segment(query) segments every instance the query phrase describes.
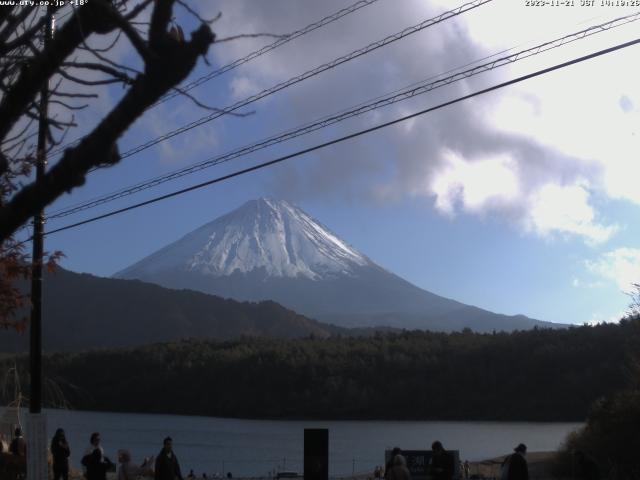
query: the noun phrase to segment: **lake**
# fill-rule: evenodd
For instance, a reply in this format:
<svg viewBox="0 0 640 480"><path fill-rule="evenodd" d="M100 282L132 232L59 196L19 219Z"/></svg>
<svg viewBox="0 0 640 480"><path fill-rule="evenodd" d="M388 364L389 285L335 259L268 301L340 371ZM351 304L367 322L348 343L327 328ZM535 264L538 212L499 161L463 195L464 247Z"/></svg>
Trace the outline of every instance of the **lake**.
<svg viewBox="0 0 640 480"><path fill-rule="evenodd" d="M45 409L48 427L47 434L50 438L58 427L64 428L72 450L71 463L78 469L81 454L89 444L89 436L94 431L100 432L106 455L116 462L118 448L125 448L131 451L134 462L139 463L144 457L157 454L161 448L163 438L168 435L173 438L174 449L185 476L192 468L197 475L232 472L233 476L267 476L269 471L280 470L303 471L303 428L329 428L330 476L342 476L371 471L377 465L384 465L384 450L396 446L407 449L429 449L433 440L440 440L446 448L460 450L460 458L472 461L495 457L510 452L520 442L526 443L530 451L547 451L557 449L569 432L582 425L577 423L477 422L419 421L311 421L255 420L169 415L108 413Z"/></svg>

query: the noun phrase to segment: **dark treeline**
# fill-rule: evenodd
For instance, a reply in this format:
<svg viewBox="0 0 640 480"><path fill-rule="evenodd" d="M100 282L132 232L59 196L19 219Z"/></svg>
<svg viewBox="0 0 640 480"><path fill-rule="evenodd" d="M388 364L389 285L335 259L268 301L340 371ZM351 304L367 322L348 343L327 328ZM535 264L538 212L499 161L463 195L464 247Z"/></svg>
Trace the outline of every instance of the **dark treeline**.
<svg viewBox="0 0 640 480"><path fill-rule="evenodd" d="M629 389L615 393L596 401L592 407L584 427L570 435L556 457L556 475L561 478L571 477L577 466L580 471L580 457L575 452L580 452L596 462L600 471L607 479L636 480L640 477L640 457L638 453L640 445L640 382L636 381Z"/></svg>
<svg viewBox="0 0 640 480"><path fill-rule="evenodd" d="M110 411L151 412L243 417L502 420L585 420L592 403L598 398L626 387L635 375L633 355L640 350L640 319L613 325L576 327L565 330L535 330L510 333L476 334L469 331L448 334L415 331L358 338L339 337L284 340L249 338L231 342L187 341L124 350L107 350L76 354L54 354L45 359L47 379L56 383L74 408ZM22 356L18 362L24 369L28 362Z"/></svg>

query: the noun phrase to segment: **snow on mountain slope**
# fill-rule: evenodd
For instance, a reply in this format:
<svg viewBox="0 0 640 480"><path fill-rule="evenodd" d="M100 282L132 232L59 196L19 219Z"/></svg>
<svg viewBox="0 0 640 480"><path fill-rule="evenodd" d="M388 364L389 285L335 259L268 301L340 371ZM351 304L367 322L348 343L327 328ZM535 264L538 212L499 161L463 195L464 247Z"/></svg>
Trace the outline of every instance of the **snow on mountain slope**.
<svg viewBox="0 0 640 480"><path fill-rule="evenodd" d="M478 331L505 330L549 325L521 316L504 316L466 305L421 289L379 266L350 246L300 209L284 201L261 198L248 202L237 209L199 228L115 275L119 278L137 279L175 289L190 289L242 301L272 300L308 317L346 327L388 326L398 328L420 328L442 330L454 330L468 327Z"/></svg>
<svg viewBox="0 0 640 480"><path fill-rule="evenodd" d="M116 274L120 278L145 277L163 271L175 269L217 277L262 270L268 277L301 277L313 280L330 278L336 275L351 275L357 267L372 265L371 261L344 242L301 210L285 201L262 198L247 202L236 210L205 225L143 260Z"/></svg>

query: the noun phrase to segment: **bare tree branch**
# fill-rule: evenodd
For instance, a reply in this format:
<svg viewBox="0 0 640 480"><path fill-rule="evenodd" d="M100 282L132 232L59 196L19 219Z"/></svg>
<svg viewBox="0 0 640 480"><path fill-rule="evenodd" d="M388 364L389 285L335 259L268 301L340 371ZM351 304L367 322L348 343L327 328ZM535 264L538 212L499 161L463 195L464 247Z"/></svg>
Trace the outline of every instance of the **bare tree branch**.
<svg viewBox="0 0 640 480"><path fill-rule="evenodd" d="M23 22L29 15L34 12L30 9L26 8L22 8L18 15L9 15L7 18L7 24L4 28L0 30L0 43L5 43L16 30L17 25Z"/></svg>
<svg viewBox="0 0 640 480"><path fill-rule="evenodd" d="M72 98L99 98L98 94L91 94L77 93L61 92L56 90L51 92L51 96L65 97Z"/></svg>
<svg viewBox="0 0 640 480"><path fill-rule="evenodd" d="M59 100L49 100L50 105L51 104L57 104L62 106L69 110L82 110L88 107L89 105L90 104L76 105L72 105L65 102L63 102Z"/></svg>
<svg viewBox="0 0 640 480"><path fill-rule="evenodd" d="M150 46L156 55L145 64L144 74L138 75L125 95L109 114L75 147L67 149L58 163L44 175L43 182L30 184L21 189L8 203L0 208L0 242L6 239L31 216L34 209L42 208L62 194L84 183L86 174L90 169L101 165L117 163L119 158L116 141L143 112L169 90L184 80L195 65L198 58L206 53L215 37L207 25L203 25L193 33L190 41L185 43L178 42L169 35L166 30L171 17L172 0L158 0L153 11L150 32Z"/></svg>
<svg viewBox="0 0 640 480"><path fill-rule="evenodd" d="M38 211L63 194L84 183L87 173L96 167L116 164L120 159L116 142L141 114L174 87L201 108L216 111L177 87L194 68L198 59L205 56L215 37L204 19L180 0L180 5L203 22L202 26L192 33L190 40L186 42L181 28L172 22L172 13L176 0L92 0L64 15L74 15L62 24L52 39L43 46L45 18L41 10L9 7L0 9L0 298L0 328L25 329L26 321L14 321L9 317L27 298L12 287L18 273L26 278L28 274L28 256L24 255L23 242L15 242L14 234ZM72 111L88 107L81 101L72 100L97 98L99 92L93 88L79 88L77 93L72 83L91 87L123 83L124 95L106 116L84 138L56 150L62 152L61 158L37 182L30 180L37 155L34 137L38 132L32 125L44 115L39 98L48 91L49 103L62 107L63 114L48 116L42 124L47 141L46 151L60 144L76 123ZM116 57L108 53L121 38L124 33L143 63L143 68L120 64ZM138 17L148 6L152 6L150 23L137 21ZM89 60L72 58L78 50L92 55ZM116 33L104 42L93 42L94 37ZM43 87L50 81L55 84L42 93ZM86 75L89 71L99 72L98 76Z"/></svg>
<svg viewBox="0 0 640 480"><path fill-rule="evenodd" d="M224 110L219 108L206 105L201 102L196 98L185 90L177 86L171 88L176 91L181 95L185 96L190 100L197 106L201 108L210 111L217 112L221 112ZM251 111L249 112L240 113L238 112L225 112L225 114L238 117L246 117L255 114L255 111Z"/></svg>
<svg viewBox="0 0 640 480"><path fill-rule="evenodd" d="M221 18L222 15L220 11L214 18L208 20L203 18L200 14L190 7L187 3L182 0L177 0L177 3L195 18L201 23L211 25Z"/></svg>
<svg viewBox="0 0 640 480"><path fill-rule="evenodd" d="M142 11L146 9L148 5L152 3L153 0L145 0L138 5L130 12L126 14L124 18L128 21L130 21L134 18L138 16ZM124 0L122 3L125 4Z"/></svg>
<svg viewBox="0 0 640 480"><path fill-rule="evenodd" d="M12 13L15 7L9 6L4 7L6 8L0 9L0 25L8 18L12 16Z"/></svg>
<svg viewBox="0 0 640 480"><path fill-rule="evenodd" d="M132 26L125 17L122 16L115 8L111 8L110 12L111 18L116 25L123 31L131 43L145 61L145 62L149 60L153 54L149 49L146 43L139 34Z"/></svg>
<svg viewBox="0 0 640 480"><path fill-rule="evenodd" d="M93 0L78 9L76 13L77 21L67 22L56 34L46 49L42 52L36 52L34 57L28 61L14 86L0 102L0 139L5 136L21 115L28 103L34 99L44 82L56 72L61 64L85 38L85 35L89 35L95 32L107 33L113 30L116 26L105 21L103 14L110 6L106 0ZM79 22L84 26L81 30L78 26ZM161 0L158 5L164 4Z"/></svg>
<svg viewBox="0 0 640 480"><path fill-rule="evenodd" d="M79 46L78 49L83 50L102 53L110 51L117 43L121 37L123 32L119 30L113 41L110 43L105 47L99 48L95 47Z"/></svg>
<svg viewBox="0 0 640 480"><path fill-rule="evenodd" d="M134 68L129 67L118 63L101 54L101 53L87 47L87 51L88 51L99 60L108 64L115 68L119 69L123 71L128 71L137 74L143 73Z"/></svg>
<svg viewBox="0 0 640 480"><path fill-rule="evenodd" d="M11 142L19 138L26 133L31 126L32 126L34 121L31 119L26 123L25 127L21 130L15 135L14 136L3 139L0 143L0 145Z"/></svg>
<svg viewBox="0 0 640 480"><path fill-rule="evenodd" d="M149 44L152 49L158 51L162 50L162 47L167 44L167 28L171 18L172 8L174 0L157 1L151 17L151 21L149 29Z"/></svg>
<svg viewBox="0 0 640 480"><path fill-rule="evenodd" d="M121 83L122 80L114 78L110 79L100 80L87 80L79 78L64 71L60 70L56 72L68 80L82 85L92 86L112 84L117 83Z"/></svg>
<svg viewBox="0 0 640 480"><path fill-rule="evenodd" d="M60 65L63 67L69 67L81 69L86 69L91 70L100 71L109 75L119 80L124 83L129 84L133 83L133 78L122 72L116 69L100 63L90 62L64 62Z"/></svg>
<svg viewBox="0 0 640 480"><path fill-rule="evenodd" d="M0 44L0 55L19 47L19 46L23 45L28 41L30 41L35 34L45 26L46 20L44 17L42 19L28 30L13 40L9 42Z"/></svg>

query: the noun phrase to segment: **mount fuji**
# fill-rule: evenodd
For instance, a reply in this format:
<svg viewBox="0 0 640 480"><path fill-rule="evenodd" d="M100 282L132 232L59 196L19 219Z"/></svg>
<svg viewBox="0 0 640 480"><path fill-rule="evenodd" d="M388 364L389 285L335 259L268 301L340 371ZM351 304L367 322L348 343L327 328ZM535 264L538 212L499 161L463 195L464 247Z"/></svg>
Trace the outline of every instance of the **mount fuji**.
<svg viewBox="0 0 640 480"><path fill-rule="evenodd" d="M531 319L521 315L511 316L501 315L445 298L419 288L376 264L303 211L285 201L262 198L250 201L233 211L199 228L116 274L116 278L141 280L176 289L190 289L243 301L273 300L304 315L344 327L384 327L446 331L459 330L466 327L476 331L527 329L535 326L552 327L561 325Z"/></svg>

